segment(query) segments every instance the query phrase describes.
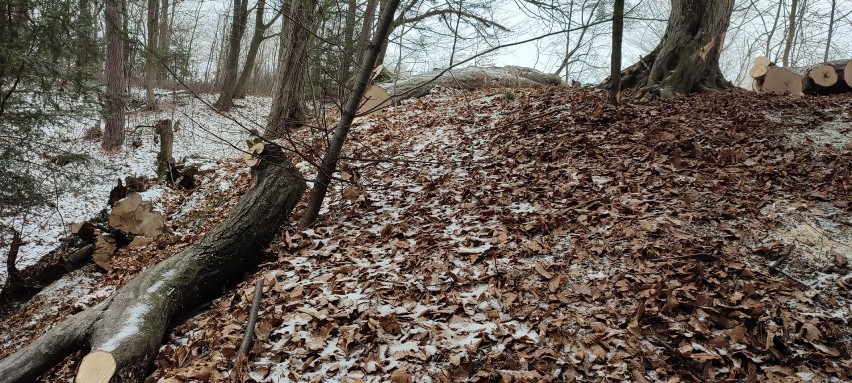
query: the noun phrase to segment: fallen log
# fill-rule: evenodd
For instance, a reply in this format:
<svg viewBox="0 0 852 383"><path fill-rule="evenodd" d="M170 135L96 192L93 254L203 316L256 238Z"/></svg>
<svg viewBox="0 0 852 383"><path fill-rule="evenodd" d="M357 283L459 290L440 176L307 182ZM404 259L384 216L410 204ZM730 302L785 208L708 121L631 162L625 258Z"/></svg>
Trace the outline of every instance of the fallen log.
<svg viewBox="0 0 852 383"><path fill-rule="evenodd" d="M213 229L198 243L143 271L106 301L71 317L37 339L0 362L0 383L30 382L76 350L85 346L91 351L82 361L75 382L82 383L117 381L126 382L142 382L167 330L177 316L216 296L224 286L232 285L260 261L263 248L270 242L280 226L284 223L306 188L303 178L286 158L280 148L269 144L260 156L262 163L255 167L258 171L257 182L241 199L220 225Z"/></svg>
<svg viewBox="0 0 852 383"><path fill-rule="evenodd" d="M852 60L835 61L812 67L788 67L782 68L778 67L765 56L760 56L754 59L754 64L749 71L749 75L753 78L752 89L756 92L787 93L796 95L805 94L831 94L852 92ZM801 85L796 83L801 81Z"/></svg>
<svg viewBox="0 0 852 383"><path fill-rule="evenodd" d="M504 67L470 67L451 69L446 71L436 70L399 80L394 83L386 83L380 84L396 102L403 99L421 97L429 93L432 88L439 86L461 89L476 89L494 87L506 87L513 88L550 86L563 84L561 78L557 75L544 73L534 69L515 66L508 66Z"/></svg>

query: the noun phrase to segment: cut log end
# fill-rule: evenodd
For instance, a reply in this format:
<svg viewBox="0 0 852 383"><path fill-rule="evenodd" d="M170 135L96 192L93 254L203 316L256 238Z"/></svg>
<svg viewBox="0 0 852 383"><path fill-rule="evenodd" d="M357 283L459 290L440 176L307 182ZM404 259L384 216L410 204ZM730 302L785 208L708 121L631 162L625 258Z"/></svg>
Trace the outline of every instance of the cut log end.
<svg viewBox="0 0 852 383"><path fill-rule="evenodd" d="M763 91L780 94L788 93L792 95L803 95L803 81L802 77L784 68L774 67L769 69L764 77Z"/></svg>
<svg viewBox="0 0 852 383"><path fill-rule="evenodd" d="M110 353L102 351L93 351L84 357L78 370L75 381L79 383L108 383L116 371L116 362L114 357Z"/></svg>
<svg viewBox="0 0 852 383"><path fill-rule="evenodd" d="M759 56L754 59L754 65L757 66L761 66L766 67L770 65L771 64L771 60L766 56Z"/></svg>
<svg viewBox="0 0 852 383"><path fill-rule="evenodd" d="M755 65L750 69L749 74L752 78L756 79L766 75L766 74L768 70L767 66L763 65Z"/></svg>
<svg viewBox="0 0 852 383"><path fill-rule="evenodd" d="M852 88L852 61L849 61L844 68L844 79L847 85L851 88Z"/></svg>
<svg viewBox="0 0 852 383"><path fill-rule="evenodd" d="M823 87L830 87L837 83L838 77L836 71L834 67L830 65L823 65L813 69L808 72L808 77L816 84Z"/></svg>
<svg viewBox="0 0 852 383"><path fill-rule="evenodd" d="M261 159L257 155L262 154L265 148L264 143L258 142L251 146L246 153L243 158L245 162L248 167L252 168L256 166L260 163Z"/></svg>

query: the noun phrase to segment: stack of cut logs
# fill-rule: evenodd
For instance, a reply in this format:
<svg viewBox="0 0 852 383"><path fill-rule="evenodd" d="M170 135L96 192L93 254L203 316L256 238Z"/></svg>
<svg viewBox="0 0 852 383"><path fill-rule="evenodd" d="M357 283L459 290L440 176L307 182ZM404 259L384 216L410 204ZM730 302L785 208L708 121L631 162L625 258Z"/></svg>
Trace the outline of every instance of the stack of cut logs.
<svg viewBox="0 0 852 383"><path fill-rule="evenodd" d="M752 89L759 93L771 93L799 95L808 94L828 94L852 92L852 60L836 61L813 67L804 68L792 67L785 68L776 66L766 56L760 56L754 59L754 65L748 73L753 78Z"/></svg>

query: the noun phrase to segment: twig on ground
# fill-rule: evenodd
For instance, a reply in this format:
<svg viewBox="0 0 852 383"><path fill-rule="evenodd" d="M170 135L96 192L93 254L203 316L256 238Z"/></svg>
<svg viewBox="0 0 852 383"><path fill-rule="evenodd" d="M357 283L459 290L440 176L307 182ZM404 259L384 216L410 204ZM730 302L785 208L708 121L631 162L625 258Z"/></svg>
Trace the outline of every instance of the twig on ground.
<svg viewBox="0 0 852 383"><path fill-rule="evenodd" d="M234 383L242 381L243 369L244 364L246 364L248 352L251 345L257 320L260 302L263 290L263 279L259 279L256 283L254 296L243 340L237 354L237 360L231 378L231 382Z"/></svg>

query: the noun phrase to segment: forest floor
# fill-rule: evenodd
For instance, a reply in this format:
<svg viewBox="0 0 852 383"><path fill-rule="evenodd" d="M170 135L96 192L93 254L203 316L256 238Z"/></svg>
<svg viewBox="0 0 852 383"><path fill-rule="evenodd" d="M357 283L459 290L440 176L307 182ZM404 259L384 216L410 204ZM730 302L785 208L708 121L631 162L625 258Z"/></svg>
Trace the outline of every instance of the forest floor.
<svg viewBox="0 0 852 383"><path fill-rule="evenodd" d="M760 95L738 90L665 100L631 100L622 107L608 106L604 92L588 89L553 88L533 90L456 91L441 88L354 126L339 176L348 182L336 185L321 219L311 230L285 229L269 248L267 261L242 283L184 319L168 334L149 379L153 382L228 381L247 318L256 279L264 279L265 287L255 341L241 378L258 382L476 382L605 381L664 382L744 381L841 382L852 380L852 95L800 98ZM0 358L7 356L55 322L102 300L144 268L195 242L221 219L250 183L248 170L236 160L221 160L194 191L163 190L158 203L169 218L170 232L144 247L120 249L113 261L114 271L102 275L91 265L52 285L26 303L0 309ZM305 128L284 144L305 154L295 159L308 178L322 137ZM80 352L41 378L45 382L67 382L80 359ZM295 210L294 223L303 209L306 197Z"/></svg>

